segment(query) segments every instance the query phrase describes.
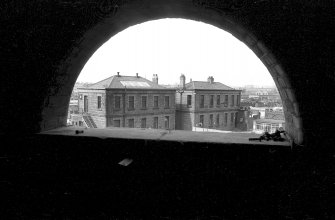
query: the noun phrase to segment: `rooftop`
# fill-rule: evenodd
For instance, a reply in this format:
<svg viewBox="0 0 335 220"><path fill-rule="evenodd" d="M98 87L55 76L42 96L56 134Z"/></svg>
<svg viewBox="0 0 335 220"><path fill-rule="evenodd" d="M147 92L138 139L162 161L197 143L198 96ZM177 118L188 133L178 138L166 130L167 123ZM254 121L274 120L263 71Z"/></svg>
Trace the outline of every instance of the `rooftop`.
<svg viewBox="0 0 335 220"><path fill-rule="evenodd" d="M123 88L132 89L169 89L164 87L140 76L131 76L119 75L115 75L110 77L96 83L84 89L125 89Z"/></svg>
<svg viewBox="0 0 335 220"><path fill-rule="evenodd" d="M206 81L193 81L186 84L185 85L186 89L189 90L236 90L219 82L215 82L211 83Z"/></svg>

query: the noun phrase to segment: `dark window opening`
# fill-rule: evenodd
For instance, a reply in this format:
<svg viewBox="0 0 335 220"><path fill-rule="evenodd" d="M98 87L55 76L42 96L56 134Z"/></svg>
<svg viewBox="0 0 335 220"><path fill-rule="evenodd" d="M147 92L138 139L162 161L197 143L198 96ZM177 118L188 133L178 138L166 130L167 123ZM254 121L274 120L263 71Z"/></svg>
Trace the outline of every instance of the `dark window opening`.
<svg viewBox="0 0 335 220"><path fill-rule="evenodd" d="M169 124L169 116L165 116L165 129L169 129L170 125Z"/></svg>
<svg viewBox="0 0 335 220"><path fill-rule="evenodd" d="M114 120L114 127L121 127L121 121L119 120Z"/></svg>
<svg viewBox="0 0 335 220"><path fill-rule="evenodd" d="M147 107L147 96L142 96L141 101L141 105L142 109L146 109Z"/></svg>
<svg viewBox="0 0 335 220"><path fill-rule="evenodd" d="M200 127L204 127L204 115L200 115L200 122L199 120L200 124Z"/></svg>
<svg viewBox="0 0 335 220"><path fill-rule="evenodd" d="M142 118L141 121L141 128L146 128L146 118Z"/></svg>
<svg viewBox="0 0 335 220"><path fill-rule="evenodd" d="M158 129L158 117L154 117L153 127L154 129Z"/></svg>
<svg viewBox="0 0 335 220"><path fill-rule="evenodd" d="M86 96L84 96L84 112L86 112L87 114L88 110L88 97Z"/></svg>
<svg viewBox="0 0 335 220"><path fill-rule="evenodd" d="M220 95L217 95L217 101L216 105L219 106L220 106Z"/></svg>
<svg viewBox="0 0 335 220"><path fill-rule="evenodd" d="M158 96L154 96L154 108L158 108Z"/></svg>
<svg viewBox="0 0 335 220"><path fill-rule="evenodd" d="M134 108L134 96L129 96L128 99L128 106L129 110L133 110Z"/></svg>
<svg viewBox="0 0 335 220"><path fill-rule="evenodd" d="M210 95L210 108L213 108L214 104L214 95Z"/></svg>
<svg viewBox="0 0 335 220"><path fill-rule="evenodd" d="M130 128L134 128L134 119L128 119L128 127Z"/></svg>
<svg viewBox="0 0 335 220"><path fill-rule="evenodd" d="M206 96L202 95L200 97L200 108L204 108L204 105L205 97Z"/></svg>
<svg viewBox="0 0 335 220"><path fill-rule="evenodd" d="M101 109L101 96L97 96L97 108L100 109Z"/></svg>
<svg viewBox="0 0 335 220"><path fill-rule="evenodd" d="M187 107L191 107L192 105L192 95L187 95Z"/></svg>
<svg viewBox="0 0 335 220"><path fill-rule="evenodd" d="M170 97L169 96L165 96L165 100L164 105L165 108L169 108L170 104L169 100L170 102Z"/></svg>
<svg viewBox="0 0 335 220"><path fill-rule="evenodd" d="M115 96L115 106L114 104L115 109L120 109L121 107L121 97L119 96Z"/></svg>
<svg viewBox="0 0 335 220"><path fill-rule="evenodd" d="M209 127L213 127L213 114L210 114Z"/></svg>

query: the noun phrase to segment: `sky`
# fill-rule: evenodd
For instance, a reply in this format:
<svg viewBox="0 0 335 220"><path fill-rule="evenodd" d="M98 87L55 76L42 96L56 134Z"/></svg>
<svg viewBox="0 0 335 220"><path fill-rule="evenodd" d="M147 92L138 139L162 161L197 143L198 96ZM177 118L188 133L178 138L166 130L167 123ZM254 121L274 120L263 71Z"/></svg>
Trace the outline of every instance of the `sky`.
<svg viewBox="0 0 335 220"><path fill-rule="evenodd" d="M175 84L179 82L179 78L182 73L186 76L186 82L192 81L206 81L209 76L213 76L215 81L219 82L232 87L239 87L247 85L264 86L275 86L274 82L268 70L255 54L242 42L229 33L214 26L200 22L182 19L161 19L147 22L130 27L112 37L95 52L85 65L76 82L87 82L94 83L114 75L120 72L120 75L136 75L136 72L141 76L151 80L153 74L158 74L159 84Z"/></svg>

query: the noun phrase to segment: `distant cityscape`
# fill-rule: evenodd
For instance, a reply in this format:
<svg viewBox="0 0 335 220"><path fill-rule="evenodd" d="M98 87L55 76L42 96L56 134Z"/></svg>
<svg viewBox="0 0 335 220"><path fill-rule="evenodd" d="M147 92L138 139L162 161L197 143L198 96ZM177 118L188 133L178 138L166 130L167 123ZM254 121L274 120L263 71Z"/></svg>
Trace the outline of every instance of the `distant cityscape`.
<svg viewBox="0 0 335 220"><path fill-rule="evenodd" d="M153 74L151 81L138 75L125 75L117 74L96 83L77 82L74 87L69 105L68 116L68 126L95 128L122 127L145 129L159 129L216 132L232 131L237 132L252 132L260 134L266 131L272 133L281 127L285 130L285 123L282 102L276 86L257 86L249 85L233 88L226 85L222 82L216 82L212 76L203 81L190 81L186 83L186 76L182 73L178 83L172 85L158 84L158 74Z"/></svg>

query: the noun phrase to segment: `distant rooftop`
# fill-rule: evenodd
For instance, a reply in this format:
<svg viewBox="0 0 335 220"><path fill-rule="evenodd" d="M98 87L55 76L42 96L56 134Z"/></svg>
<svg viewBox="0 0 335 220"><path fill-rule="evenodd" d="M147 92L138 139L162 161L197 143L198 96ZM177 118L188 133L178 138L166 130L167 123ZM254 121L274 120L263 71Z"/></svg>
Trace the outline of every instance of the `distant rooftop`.
<svg viewBox="0 0 335 220"><path fill-rule="evenodd" d="M235 89L225 85L219 82L215 82L211 83L206 81L193 81L186 84L185 85L187 90L235 90Z"/></svg>

